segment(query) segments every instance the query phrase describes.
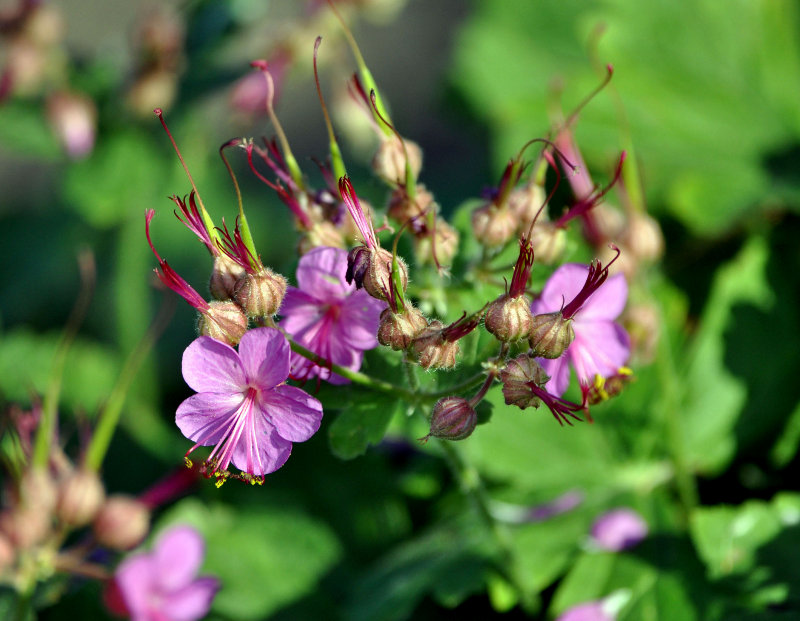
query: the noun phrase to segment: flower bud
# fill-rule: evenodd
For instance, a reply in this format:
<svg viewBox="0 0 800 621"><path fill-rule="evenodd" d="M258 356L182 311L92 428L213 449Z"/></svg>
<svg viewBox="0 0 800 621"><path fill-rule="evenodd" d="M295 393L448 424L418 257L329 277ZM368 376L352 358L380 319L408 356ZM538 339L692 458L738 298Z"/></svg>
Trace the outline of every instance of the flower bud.
<svg viewBox="0 0 800 621"><path fill-rule="evenodd" d="M81 94L65 92L56 92L49 97L47 103L47 116L53 130L69 158L80 159L86 156L92 151L95 142L97 118L97 111L94 102L88 97Z"/></svg>
<svg viewBox="0 0 800 621"><path fill-rule="evenodd" d="M618 239L625 227L625 218L622 212L618 208L606 203L600 203L592 208L591 212L593 216L594 225L602 239L611 241Z"/></svg>
<svg viewBox="0 0 800 621"><path fill-rule="evenodd" d="M473 233L478 242L488 248L495 248L502 247L511 240L515 233L519 222L516 215L507 207L498 208L491 203L473 210L471 220Z"/></svg>
<svg viewBox="0 0 800 621"><path fill-rule="evenodd" d="M553 223L548 221L538 221L533 228L531 242L537 261L544 264L549 265L557 263L562 257L566 249L567 237L566 230L558 227Z"/></svg>
<svg viewBox="0 0 800 621"><path fill-rule="evenodd" d="M382 311L377 336L378 342L395 350L402 351L408 348L411 343L428 325L427 321L420 311L408 304L402 313L393 313L391 309L387 308Z"/></svg>
<svg viewBox="0 0 800 621"><path fill-rule="evenodd" d="M459 232L443 220L437 219L434 229L423 236L415 237L415 254L420 264L432 263L436 262L441 265L450 266L457 252L459 243ZM433 251L435 246L435 258Z"/></svg>
<svg viewBox="0 0 800 621"><path fill-rule="evenodd" d="M411 169L412 176L416 180L421 169L422 161L422 153L418 144L409 140L401 141L395 136L383 139L372 161L373 171L382 179L390 185L406 185L406 155Z"/></svg>
<svg viewBox="0 0 800 621"><path fill-rule="evenodd" d="M540 185L536 183L530 183L522 187L515 188L510 194L508 198L508 205L510 209L515 215L519 224L519 229L522 233L526 231L530 223L539 211L545 200L545 195L544 188ZM547 217L546 210L543 210L539 217L540 222Z"/></svg>
<svg viewBox="0 0 800 621"><path fill-rule="evenodd" d="M211 301L207 312L200 315L198 322L198 330L201 336L209 336L232 346L236 345L247 330L248 322L247 318L238 305L231 301Z"/></svg>
<svg viewBox="0 0 800 621"><path fill-rule="evenodd" d="M43 512L38 508L21 505L6 509L0 513L0 531L15 548L22 549L27 549L43 541L51 532L51 514Z"/></svg>
<svg viewBox="0 0 800 621"><path fill-rule="evenodd" d="M19 504L49 514L54 510L57 499L57 491L56 486L52 478L46 470L42 468L33 467L24 472L19 483Z"/></svg>
<svg viewBox="0 0 800 621"><path fill-rule="evenodd" d="M16 552L10 540L4 534L0 533L0 576L8 568L12 566L16 557Z"/></svg>
<svg viewBox="0 0 800 621"><path fill-rule="evenodd" d="M511 297L508 293L499 297L487 307L485 315L485 329L502 342L516 341L528 336L533 324L533 318L530 308L530 301L523 295L516 297Z"/></svg>
<svg viewBox="0 0 800 621"><path fill-rule="evenodd" d="M663 255L664 247L664 241L663 234L657 221L647 214L639 212L634 212L629 215L628 223L623 235L621 241L628 251L635 259L649 263L656 261Z"/></svg>
<svg viewBox="0 0 800 621"><path fill-rule="evenodd" d="M84 526L93 520L104 500L105 496L103 485L97 473L89 470L80 469L72 472L60 483L56 511L57 517L64 523L73 527Z"/></svg>
<svg viewBox="0 0 800 621"><path fill-rule="evenodd" d="M215 259L209 284L210 293L216 300L229 300L233 297L235 288L237 282L245 273L244 268L224 254L220 253Z"/></svg>
<svg viewBox="0 0 800 621"><path fill-rule="evenodd" d="M98 541L104 545L119 550L128 550L139 544L148 533L150 521L150 512L146 505L133 497L121 494L117 494L109 497L100 509L93 522L92 528Z"/></svg>
<svg viewBox="0 0 800 621"><path fill-rule="evenodd" d="M236 283L233 299L245 312L248 317L270 317L278 311L285 295L287 284L286 279L281 275L274 272L268 268L264 268L255 274L244 274Z"/></svg>
<svg viewBox="0 0 800 621"><path fill-rule="evenodd" d="M509 361L506 366L500 373L500 377L505 403L509 405L515 405L523 409L530 407L538 408L542 401L532 392L530 385L532 383L540 387L545 385L550 378L534 357L528 354L523 354Z"/></svg>
<svg viewBox="0 0 800 621"><path fill-rule="evenodd" d="M435 404L431 418L430 430L428 435L419 440L425 443L430 436L450 440L463 440L472 434L477 424L477 413L465 398L451 396L441 399Z"/></svg>
<svg viewBox="0 0 800 621"><path fill-rule="evenodd" d="M560 311L540 314L533 317L533 323L529 338L530 347L534 356L552 359L559 358L569 346L575 337L571 319L565 319Z"/></svg>
<svg viewBox="0 0 800 621"><path fill-rule="evenodd" d="M434 201L433 195L421 184L416 186L416 196L414 200L410 199L405 188L401 187L392 191L388 206L387 215L394 220L402 224L409 222L409 229L416 234L424 229L426 217L433 205Z"/></svg>
<svg viewBox="0 0 800 621"><path fill-rule="evenodd" d="M451 342L445 340L443 336L443 324L439 321L433 320L420 335L413 340L412 345L413 351L420 365L425 369L453 368L456 364L456 359L460 349L457 341Z"/></svg>
<svg viewBox="0 0 800 621"><path fill-rule="evenodd" d="M392 253L382 248L371 249L365 246L359 246L350 251L348 258L348 267L346 275L347 282L355 282L357 288L364 288L372 297L382 300L386 300L388 295L391 290L390 286L392 269ZM408 274L406 264L401 258L397 257L398 268L403 290L405 291L408 280Z"/></svg>
<svg viewBox="0 0 800 621"><path fill-rule="evenodd" d="M300 240L298 247L298 254L302 256L312 249L318 247L333 247L344 248L345 244L343 232L331 222L327 221L321 221L313 224L311 228L306 232ZM346 217L343 223L352 223L352 218Z"/></svg>

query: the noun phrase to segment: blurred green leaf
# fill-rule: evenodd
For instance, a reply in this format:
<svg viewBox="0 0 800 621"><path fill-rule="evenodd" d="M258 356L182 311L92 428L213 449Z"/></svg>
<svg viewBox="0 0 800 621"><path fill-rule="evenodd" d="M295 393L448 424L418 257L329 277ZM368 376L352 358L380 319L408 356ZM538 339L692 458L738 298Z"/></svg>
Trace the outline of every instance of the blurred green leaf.
<svg viewBox="0 0 800 621"><path fill-rule="evenodd" d="M0 390L6 400L26 404L30 403L32 395L43 395L49 379L59 336L54 334L36 334L23 327L3 334L0 341ZM60 403L72 410L82 410L91 415L96 414L99 406L107 397L116 380L121 365L117 354L108 348L85 339L77 338L71 345L65 366Z"/></svg>
<svg viewBox="0 0 800 621"><path fill-rule="evenodd" d="M364 392L336 417L329 429L329 437L331 449L335 455L342 459L351 459L363 454L369 445L374 445L381 441L391 420L401 403L396 397L379 393Z"/></svg>
<svg viewBox="0 0 800 621"><path fill-rule="evenodd" d="M16 153L49 160L53 160L63 157L61 148L55 136L47 122L43 107L24 101L8 101L0 105L0 144Z"/></svg>
<svg viewBox="0 0 800 621"><path fill-rule="evenodd" d="M763 158L776 150L797 143L800 131L796 94L800 92L798 4L790 0L752 2L744 0L722 3L706 0L678 3L662 0L649 3L645 12L638 3L622 0L567 2L549 0L532 3L489 0L476 4L476 11L461 33L451 77L477 115L487 120L495 134L495 162L498 167L528 139L545 134L552 120L554 80L560 80L565 110L571 109L598 85L607 62L614 66L613 85L625 109L625 119L615 106L618 100L603 92L582 111L576 130L577 141L591 167L609 169L624 144L618 129L626 120L647 182L648 199L655 206L663 205L696 233L712 233L724 230L754 206L767 202L773 189Z"/></svg>
<svg viewBox="0 0 800 621"><path fill-rule="evenodd" d="M290 506L232 507L219 503L206 505L193 497L180 502L166 514L160 523L161 529L173 523L188 523L196 527L206 538L206 558L203 571L220 577L223 586L214 601L212 610L229 618L242 620L263 619L284 606L313 592L318 581L338 560L342 551L334 534L322 523L310 517L299 508Z"/></svg>

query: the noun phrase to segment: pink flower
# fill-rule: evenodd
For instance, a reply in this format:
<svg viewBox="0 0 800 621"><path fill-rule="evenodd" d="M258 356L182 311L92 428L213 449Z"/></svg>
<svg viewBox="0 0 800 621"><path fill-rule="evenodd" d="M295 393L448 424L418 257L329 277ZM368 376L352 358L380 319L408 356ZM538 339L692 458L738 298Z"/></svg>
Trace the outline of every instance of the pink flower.
<svg viewBox="0 0 800 621"><path fill-rule="evenodd" d="M623 310L627 299L627 283L621 274L597 282L599 278L591 283L587 282L587 275L591 276L589 267L581 264L565 264L557 269L546 283L540 297L532 303L532 311L534 315L557 311L571 309L576 298L581 300L580 308L570 314L573 321L574 339L560 358L540 360L542 366L551 379L546 385L546 390L558 397L565 392L569 383L569 363L575 368L579 382L584 385L591 384L597 375L606 378L615 374L627 361L629 354L629 337L623 328L614 321ZM593 289L587 296L587 287Z"/></svg>
<svg viewBox="0 0 800 621"><path fill-rule="evenodd" d="M165 532L158 538L151 552L141 552L130 556L120 564L115 573L115 585L127 612L134 621L194 621L205 617L220 586L219 579L209 576L197 576L204 554L204 542L197 531L187 526L176 526Z"/></svg>
<svg viewBox="0 0 800 621"><path fill-rule="evenodd" d="M371 297L365 290L356 290L355 284L346 282L347 252L341 248L317 247L301 257L296 274L299 288L288 287L280 312L285 316L280 323L281 327L300 344L331 363L355 370L360 369L364 351L378 346L376 336L381 314L387 303ZM294 353L292 360L292 373L294 377L303 378L317 376L334 384L348 383L346 379Z"/></svg>
<svg viewBox="0 0 800 621"><path fill-rule="evenodd" d="M188 453L200 446L216 445L205 462L214 471L226 472L230 463L247 474L258 477L274 471L283 465L291 453L292 442L306 441L319 429L322 416L322 407L319 401L298 388L285 385L290 366L290 349L286 338L275 328L258 328L246 332L240 341L238 353L229 345L208 337L199 337L184 351L182 368L185 381L197 393L181 403L176 413L176 423L186 437L197 442Z"/></svg>
<svg viewBox="0 0 800 621"><path fill-rule="evenodd" d="M605 612L603 602L601 601L594 601L577 605L568 609L557 618L556 621L614 621L615 617Z"/></svg>
<svg viewBox="0 0 800 621"><path fill-rule="evenodd" d="M599 517L594 523L591 529L591 536L596 545L602 549L615 552L630 548L641 542L648 535L648 526L642 517L635 511L625 508L620 508L608 512Z"/></svg>

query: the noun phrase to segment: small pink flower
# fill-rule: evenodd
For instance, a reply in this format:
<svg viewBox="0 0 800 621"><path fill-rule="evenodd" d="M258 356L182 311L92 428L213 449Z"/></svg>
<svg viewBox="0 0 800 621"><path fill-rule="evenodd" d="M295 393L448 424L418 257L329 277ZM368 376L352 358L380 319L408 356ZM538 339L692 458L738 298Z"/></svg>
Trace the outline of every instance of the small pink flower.
<svg viewBox="0 0 800 621"><path fill-rule="evenodd" d="M197 393L181 403L176 413L176 423L186 437L197 442L189 452L200 446L216 445L205 462L214 471L226 471L230 463L249 475L261 476L279 469L289 457L293 443L307 440L318 430L322 416L322 407L319 401L296 387L285 385L290 366L290 349L285 337L275 328L258 328L246 332L240 341L238 353L229 345L208 337L199 337L184 351L182 368L185 381Z"/></svg>
<svg viewBox="0 0 800 621"><path fill-rule="evenodd" d="M114 584L128 614L136 621L194 621L205 617L220 586L219 580L211 576L197 576L204 554L204 542L197 531L187 526L176 526L165 532L158 538L151 552L141 552L130 556L120 564L115 573Z"/></svg>
<svg viewBox="0 0 800 621"><path fill-rule="evenodd" d="M599 517L594 523L591 529L591 537L595 544L602 549L615 552L630 548L641 542L648 535L648 526L642 517L635 511L625 508L620 508L608 512Z"/></svg>
<svg viewBox="0 0 800 621"><path fill-rule="evenodd" d="M572 301L582 298L580 308L571 315L575 338L560 358L552 359L540 359L542 366L551 379L546 385L547 391L558 397L565 392L569 383L569 365L574 366L579 382L584 385L591 384L596 375L606 378L615 374L626 363L630 351L628 335L622 327L614 322L624 308L627 298L627 283L622 275L616 275L600 282L589 295L584 295L590 268L581 264L565 264L557 269L546 283L540 297L532 303L532 311L534 315L558 311L563 308L569 308Z"/></svg>
<svg viewBox="0 0 800 621"><path fill-rule="evenodd" d="M603 601L594 601L577 605L568 609L557 618L556 621L614 621L615 617L604 611Z"/></svg>
<svg viewBox="0 0 800 621"><path fill-rule="evenodd" d="M364 290L356 290L355 284L345 282L348 252L340 248L317 247L301 257L296 272L298 287L288 287L281 309L283 316L280 326L300 344L331 363L355 370L360 369L364 351L374 348L378 345L377 334L381 313L387 304L372 297ZM303 378L317 376L334 384L348 383L346 379L296 354L292 357L292 377Z"/></svg>

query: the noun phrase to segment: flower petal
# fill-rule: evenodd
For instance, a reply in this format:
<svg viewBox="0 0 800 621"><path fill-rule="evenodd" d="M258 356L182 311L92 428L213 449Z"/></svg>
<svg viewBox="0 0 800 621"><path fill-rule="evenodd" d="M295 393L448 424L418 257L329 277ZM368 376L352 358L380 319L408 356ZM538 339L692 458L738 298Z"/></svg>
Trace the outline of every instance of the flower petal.
<svg viewBox="0 0 800 621"><path fill-rule="evenodd" d="M156 542L152 552L154 567L159 588L164 593L181 589L189 585L195 577L202 563L205 551L204 541L199 533L192 527L179 525L171 528L161 534Z"/></svg>
<svg viewBox="0 0 800 621"><path fill-rule="evenodd" d="M546 383L545 388L550 394L559 397L563 395L569 384L570 376L568 362L568 358L566 353L557 359L549 359L537 358L537 360L550 378L550 380Z"/></svg>
<svg viewBox="0 0 800 621"><path fill-rule="evenodd" d="M150 601L150 596L154 589L157 578L154 571L154 564L150 554L139 553L128 557L118 566L115 572L115 578L126 607L134 618L146 611Z"/></svg>
<svg viewBox="0 0 800 621"><path fill-rule="evenodd" d="M279 325L294 337L299 332L319 321L324 314L324 306L314 297L294 287L288 286L280 311L283 317Z"/></svg>
<svg viewBox="0 0 800 621"><path fill-rule="evenodd" d="M202 336L193 341L184 352L182 362L183 377L188 385L197 392L233 393L239 391L246 383L245 372L237 352L230 346L210 337Z"/></svg>
<svg viewBox="0 0 800 621"><path fill-rule="evenodd" d="M627 283L623 274L617 274L607 279L603 285L589 297L575 316L575 321L614 320L621 314L627 301L628 289Z"/></svg>
<svg viewBox="0 0 800 621"><path fill-rule="evenodd" d="M184 435L191 440L205 446L216 444L221 440L233 418L244 400L244 395L238 393L232 394L202 393L189 397L180 404L176 412L176 424Z"/></svg>
<svg viewBox="0 0 800 621"><path fill-rule="evenodd" d="M313 295L323 303L331 303L341 300L355 290L355 286L346 282L345 276L347 268L347 251L340 248L328 247L316 247L301 257L296 271L296 275L299 288L308 293Z"/></svg>
<svg viewBox="0 0 800 621"><path fill-rule="evenodd" d="M278 330L274 328L256 328L245 333L239 344L239 353L249 382L262 390L267 390L285 381L289 374L290 347L284 335Z"/></svg>
<svg viewBox="0 0 800 621"><path fill-rule="evenodd" d="M292 442L299 442L307 440L319 429L323 413L321 404L316 398L312 397L299 388L284 385L262 395L261 405L270 423L274 426L281 437Z"/></svg>
<svg viewBox="0 0 800 621"><path fill-rule="evenodd" d="M386 307L386 302L373 298L365 290L359 290L352 294L342 303L340 319L337 332L351 347L363 350L373 349L378 346L377 333L380 322L380 315Z"/></svg>
<svg viewBox="0 0 800 621"><path fill-rule="evenodd" d="M165 619L172 621L196 621L207 615L213 599L220 587L220 581L214 577L207 576L199 578L180 590L171 593L164 599L161 609Z"/></svg>
<svg viewBox="0 0 800 621"><path fill-rule="evenodd" d="M581 290L586 281L589 270L588 266L577 263L569 263L561 266L555 270L546 283L539 297L532 304L532 313L539 314L558 311L575 297Z"/></svg>
<svg viewBox="0 0 800 621"><path fill-rule="evenodd" d="M593 382L595 376L608 377L614 374L627 362L630 352L629 337L622 327L610 321L576 321L573 326L575 334L575 338L565 354L573 364L580 382L586 384Z"/></svg>
<svg viewBox="0 0 800 621"><path fill-rule="evenodd" d="M266 475L280 468L289 458L292 448L292 443L280 436L272 424L263 417L254 417L253 425L248 427L247 434L236 446L233 453L232 462L238 469L256 476Z"/></svg>

